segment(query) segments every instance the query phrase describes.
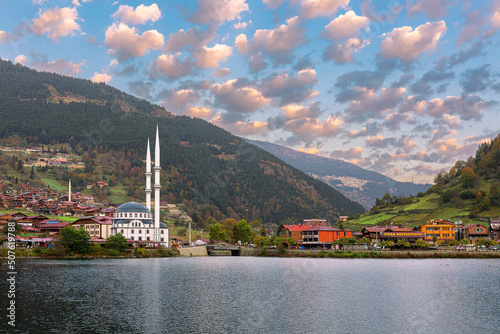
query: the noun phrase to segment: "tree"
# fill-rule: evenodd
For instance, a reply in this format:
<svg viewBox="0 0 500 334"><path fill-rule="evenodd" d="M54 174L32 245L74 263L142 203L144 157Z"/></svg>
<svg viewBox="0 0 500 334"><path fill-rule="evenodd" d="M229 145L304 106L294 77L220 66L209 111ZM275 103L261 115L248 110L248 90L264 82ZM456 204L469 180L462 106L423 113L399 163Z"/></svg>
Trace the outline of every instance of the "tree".
<svg viewBox="0 0 500 334"><path fill-rule="evenodd" d="M369 246L371 243L370 239L366 237L361 238L358 242L360 244Z"/></svg>
<svg viewBox="0 0 500 334"><path fill-rule="evenodd" d="M89 234L82 228L76 229L72 226L67 226L61 230L60 234L62 239L62 243L68 251L77 253L78 254L88 254L91 249L91 245L89 240Z"/></svg>
<svg viewBox="0 0 500 334"><path fill-rule="evenodd" d="M464 167L462 171L462 185L464 188L468 188L473 186L477 177L477 176L474 171L471 167Z"/></svg>
<svg viewBox="0 0 500 334"><path fill-rule="evenodd" d="M105 247L109 249L115 249L119 251L119 252L123 252L128 247L126 238L124 237L122 233L118 233L108 238L105 243Z"/></svg>
<svg viewBox="0 0 500 334"><path fill-rule="evenodd" d="M243 243L247 242L249 243L252 239L253 234L252 231L251 227L247 223L245 220L241 220L235 225L233 234L236 241L240 241Z"/></svg>
<svg viewBox="0 0 500 334"><path fill-rule="evenodd" d="M422 248L426 247L426 243L423 239L419 239L415 241L415 246L418 248Z"/></svg>
<svg viewBox="0 0 500 334"><path fill-rule="evenodd" d="M8 224L3 227L1 231L1 234L6 235L10 232L11 233L17 234L21 232L23 230L22 226L16 223L15 224L15 232L9 231L9 226Z"/></svg>
<svg viewBox="0 0 500 334"><path fill-rule="evenodd" d="M208 226L210 227L209 228L209 239L217 242L221 240L223 240L222 241L226 239L226 232L224 231L219 223Z"/></svg>
<svg viewBox="0 0 500 334"><path fill-rule="evenodd" d="M463 245L470 245L471 243L469 239L465 238L463 239L459 242Z"/></svg>

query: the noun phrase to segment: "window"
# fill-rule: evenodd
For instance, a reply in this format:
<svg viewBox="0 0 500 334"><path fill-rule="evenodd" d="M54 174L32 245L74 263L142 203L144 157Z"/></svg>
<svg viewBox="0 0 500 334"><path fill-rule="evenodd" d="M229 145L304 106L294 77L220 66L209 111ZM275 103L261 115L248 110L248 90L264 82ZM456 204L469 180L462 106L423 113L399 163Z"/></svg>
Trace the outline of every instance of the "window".
<svg viewBox="0 0 500 334"><path fill-rule="evenodd" d="M122 233L123 235L124 231L122 228L120 232L121 233Z"/></svg>
<svg viewBox="0 0 500 334"><path fill-rule="evenodd" d="M165 241L164 240L164 238L161 238L161 242Z"/></svg>
<svg viewBox="0 0 500 334"><path fill-rule="evenodd" d="M148 228L146 231L146 234L149 234L150 233Z"/></svg>
<svg viewBox="0 0 500 334"><path fill-rule="evenodd" d="M138 240L141 241L142 239L141 235L140 237L139 235Z"/></svg>
<svg viewBox="0 0 500 334"><path fill-rule="evenodd" d="M164 232L162 229L160 233L163 234ZM162 237L162 239L163 239L163 238Z"/></svg>
<svg viewBox="0 0 500 334"><path fill-rule="evenodd" d="M132 235L134 233L134 229L132 229L131 231Z"/></svg>
<svg viewBox="0 0 500 334"><path fill-rule="evenodd" d="M133 236L129 237L132 239L130 240L134 240L134 237Z"/></svg>
<svg viewBox="0 0 500 334"><path fill-rule="evenodd" d="M135 212L134 217L137 218L137 213L136 214Z"/></svg>
<svg viewBox="0 0 500 334"><path fill-rule="evenodd" d="M137 233L141 234L142 232L142 230L138 230L140 231Z"/></svg>
<svg viewBox="0 0 500 334"><path fill-rule="evenodd" d="M147 237L147 241L150 241L150 237Z"/></svg>

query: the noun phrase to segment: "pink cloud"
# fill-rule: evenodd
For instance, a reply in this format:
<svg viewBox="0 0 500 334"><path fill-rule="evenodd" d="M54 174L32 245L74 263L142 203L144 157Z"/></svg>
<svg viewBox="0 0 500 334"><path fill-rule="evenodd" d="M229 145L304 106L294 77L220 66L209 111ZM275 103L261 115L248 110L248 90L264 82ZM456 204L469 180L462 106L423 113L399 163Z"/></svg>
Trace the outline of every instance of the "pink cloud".
<svg viewBox="0 0 500 334"><path fill-rule="evenodd" d="M292 119L285 122L283 126L283 130L289 131L306 141L309 142L319 137L323 138L327 138L334 137L339 134L342 130L343 121L336 117L331 114L325 121L321 121L316 118L312 118Z"/></svg>
<svg viewBox="0 0 500 334"><path fill-rule="evenodd" d="M116 13L111 16L116 19L120 19L122 23L133 25L144 24L148 22L148 21L155 22L159 20L161 16L161 12L157 4L155 3L149 6L145 6L144 4L139 5L134 11L133 7L126 5L120 5L120 6Z"/></svg>
<svg viewBox="0 0 500 334"><path fill-rule="evenodd" d="M215 38L216 34L216 26L209 26L206 30L202 30L198 27L192 28L187 30L181 29L175 33L170 34L165 46L164 50L167 52L171 52L180 51L183 47L187 46L191 46L195 49L199 49Z"/></svg>
<svg viewBox="0 0 500 334"><path fill-rule="evenodd" d="M346 111L348 113L347 117L353 121L361 121L367 118L375 118L383 116L383 114L390 111L397 106L397 105L403 98L406 93L406 89L402 87L390 87L382 89L379 95L376 95L375 91L371 89L357 87L356 90L360 93L356 100L350 102Z"/></svg>
<svg viewBox="0 0 500 334"><path fill-rule="evenodd" d="M218 77L223 77L227 76L231 74L231 70L228 68L220 68L215 71L214 75Z"/></svg>
<svg viewBox="0 0 500 334"><path fill-rule="evenodd" d="M223 122L222 118L218 117L210 121L210 122L225 129L230 132L237 135L246 136L254 135L259 134L264 134L269 131L267 122L257 121L247 121L249 122L240 121L229 123Z"/></svg>
<svg viewBox="0 0 500 334"><path fill-rule="evenodd" d="M479 97L475 95L463 95L459 96L448 96L444 99L436 98L428 102L423 101L419 104L424 107L419 109L426 114L436 118L441 118L446 114L450 115L457 114L461 119L466 120L474 119L478 120L482 118L483 111L490 107L490 103L483 100Z"/></svg>
<svg viewBox="0 0 500 334"><path fill-rule="evenodd" d="M199 68L216 68L219 66L219 62L226 62L228 58L232 52L232 47L222 44L217 44L212 47L208 47L204 46L194 52L194 57L196 61L194 65Z"/></svg>
<svg viewBox="0 0 500 334"><path fill-rule="evenodd" d="M361 159L363 151L363 149L362 148L358 146L358 147L351 148L347 150L336 149L330 153L330 157L333 158L338 158L351 160L354 159Z"/></svg>
<svg viewBox="0 0 500 334"><path fill-rule="evenodd" d="M250 22L239 22L235 24L234 23L234 28L237 29L245 29L248 25L252 23L252 20L248 21Z"/></svg>
<svg viewBox="0 0 500 334"><path fill-rule="evenodd" d="M311 19L320 16L330 16L336 13L339 7L346 8L349 4L349 0L303 0L301 3L301 8L302 16L307 19Z"/></svg>
<svg viewBox="0 0 500 334"><path fill-rule="evenodd" d="M281 5L287 0L262 0L262 2L268 6L270 8L276 9L277 8L281 7Z"/></svg>
<svg viewBox="0 0 500 334"><path fill-rule="evenodd" d="M442 120L442 122L451 128L456 128L460 126L460 121L459 117L455 116L447 115L449 114L444 114Z"/></svg>
<svg viewBox="0 0 500 334"><path fill-rule="evenodd" d="M231 21L240 18L241 13L249 10L248 4L246 4L245 0L198 0L198 8L194 11L189 19L199 24L206 24L212 21L216 21L221 23L225 21Z"/></svg>
<svg viewBox="0 0 500 334"><path fill-rule="evenodd" d="M194 106L187 106L185 109L184 114L188 115L188 116L200 118L205 119L210 119L213 117L213 113L211 109L206 107Z"/></svg>
<svg viewBox="0 0 500 334"><path fill-rule="evenodd" d="M30 62L30 66L40 71L52 72L57 73L63 75L72 76L81 72L82 72L81 67L85 65L85 62L75 63L66 60L62 58L54 61L48 61L46 55L42 54L37 54L31 51L30 55L33 60Z"/></svg>
<svg viewBox="0 0 500 334"><path fill-rule="evenodd" d="M404 61L412 60L416 58L422 53L435 48L437 43L442 36L446 33L447 29L446 25L444 21L438 21L440 22L430 23L428 22L418 27L414 30L408 26L393 29L390 33L384 34L385 38L381 43L381 53L387 58L398 58Z"/></svg>
<svg viewBox="0 0 500 334"><path fill-rule="evenodd" d="M306 148L301 148L303 147L297 149L299 150L297 151L313 155L324 156L325 156L325 152L323 152L318 149L314 147Z"/></svg>
<svg viewBox="0 0 500 334"><path fill-rule="evenodd" d="M263 95L260 91L252 87L238 85L236 80L232 79L222 84L215 84L211 86L210 91L215 98L216 104L230 112L236 112L247 113L254 112L270 103L270 100Z"/></svg>
<svg viewBox="0 0 500 334"><path fill-rule="evenodd" d="M301 105L297 104L291 104L283 106L282 109L284 112L283 117L286 119L296 119L316 117L321 113L317 102L313 102L310 106L305 107Z"/></svg>
<svg viewBox="0 0 500 334"><path fill-rule="evenodd" d="M408 13L411 17L419 13L427 13L428 17L434 20L442 18L446 14L448 10L454 3L447 0L416 0L415 2L411 1L407 1L406 5Z"/></svg>
<svg viewBox="0 0 500 334"><path fill-rule="evenodd" d="M74 36L77 31L81 31L81 26L75 21L79 19L77 9L65 7L63 8L51 8L46 11L39 10L39 17L33 20L32 31L37 34L42 35L47 34L49 38L54 39L52 40L57 41L62 37L69 35Z"/></svg>
<svg viewBox="0 0 500 334"><path fill-rule="evenodd" d="M91 79L92 81L97 83L100 82L107 83L112 80L112 77L106 73L100 73L94 72L94 76Z"/></svg>
<svg viewBox="0 0 500 334"><path fill-rule="evenodd" d="M150 49L157 50L163 46L164 40L164 36L156 30L150 30L145 32L141 35L138 34L136 28L127 26L126 24L122 23L118 25L115 23L108 28L105 34L105 43L109 48L109 53L115 55L118 59L122 60L133 57L144 56Z"/></svg>
<svg viewBox="0 0 500 334"><path fill-rule="evenodd" d="M23 65L25 65L27 62L27 58L26 56L21 54L16 57L15 58L16 63Z"/></svg>
<svg viewBox="0 0 500 334"><path fill-rule="evenodd" d="M363 16L357 16L354 11L350 10L345 15L340 15L329 23L325 28L325 31L321 34L325 37L331 39L352 38L356 36L359 30L363 29L367 29L370 21L369 19Z"/></svg>
<svg viewBox="0 0 500 334"><path fill-rule="evenodd" d="M0 30L0 44L5 43L5 44L10 43L10 42L19 40L19 36L18 36L14 34L3 31Z"/></svg>
<svg viewBox="0 0 500 334"><path fill-rule="evenodd" d="M333 44L326 48L323 54L323 60L330 60L332 59L339 64L348 63L354 62L354 54L365 47L369 42L362 39L351 38L346 41L340 44Z"/></svg>
<svg viewBox="0 0 500 334"><path fill-rule="evenodd" d="M173 78L177 78L185 76L191 73L192 69L192 66L189 60L181 60L179 57L180 53L175 54L166 54L160 55L152 65L152 74L154 77L154 73L160 73L169 77Z"/></svg>

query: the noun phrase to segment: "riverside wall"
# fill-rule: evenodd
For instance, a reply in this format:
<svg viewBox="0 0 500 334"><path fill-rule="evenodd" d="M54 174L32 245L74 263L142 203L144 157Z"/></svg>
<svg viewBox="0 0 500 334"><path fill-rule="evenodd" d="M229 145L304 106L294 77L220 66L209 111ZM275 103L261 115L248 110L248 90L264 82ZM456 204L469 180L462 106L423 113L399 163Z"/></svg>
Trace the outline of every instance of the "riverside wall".
<svg viewBox="0 0 500 334"><path fill-rule="evenodd" d="M207 250L206 246L195 246L191 247L183 247L178 249L180 254L180 256L190 257L191 256L208 256Z"/></svg>

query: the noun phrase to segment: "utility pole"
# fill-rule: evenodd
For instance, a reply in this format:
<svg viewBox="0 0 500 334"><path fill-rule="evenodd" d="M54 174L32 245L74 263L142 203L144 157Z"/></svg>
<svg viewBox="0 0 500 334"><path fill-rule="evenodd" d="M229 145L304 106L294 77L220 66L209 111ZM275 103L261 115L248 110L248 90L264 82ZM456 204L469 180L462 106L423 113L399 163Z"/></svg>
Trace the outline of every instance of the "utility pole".
<svg viewBox="0 0 500 334"><path fill-rule="evenodd" d="M190 219L188 225L189 223L189 245L191 245L191 221Z"/></svg>

